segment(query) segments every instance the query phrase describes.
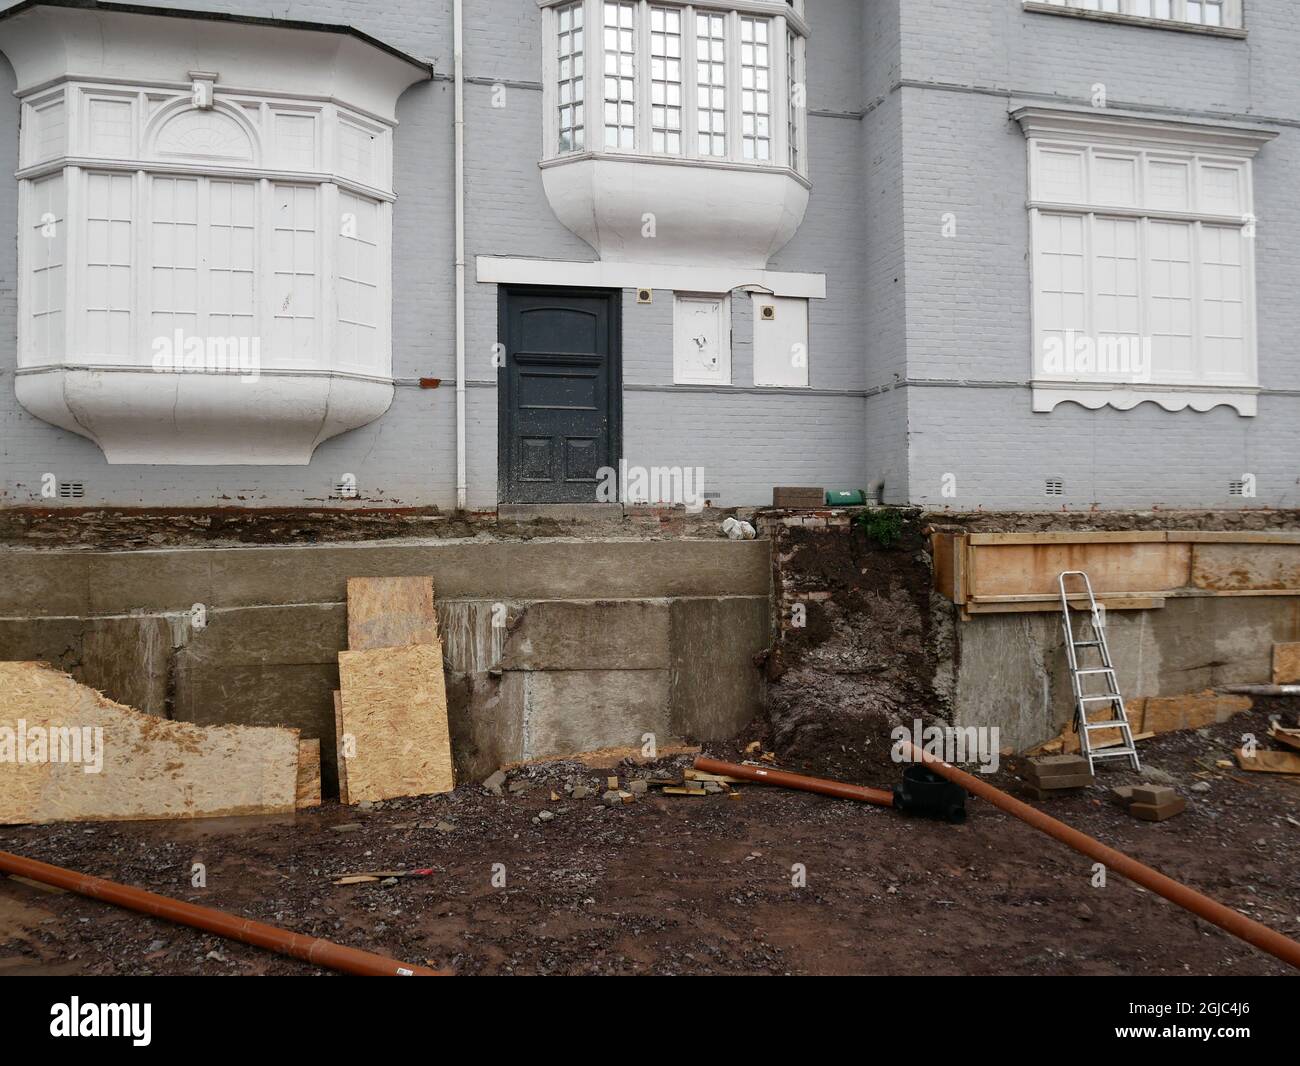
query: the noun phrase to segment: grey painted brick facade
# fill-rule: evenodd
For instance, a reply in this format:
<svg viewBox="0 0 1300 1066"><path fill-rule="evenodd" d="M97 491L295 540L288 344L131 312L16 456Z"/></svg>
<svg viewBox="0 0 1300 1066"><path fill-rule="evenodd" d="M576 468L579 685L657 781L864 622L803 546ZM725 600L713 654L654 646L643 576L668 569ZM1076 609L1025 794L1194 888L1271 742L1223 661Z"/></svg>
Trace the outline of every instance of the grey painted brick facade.
<svg viewBox="0 0 1300 1066"><path fill-rule="evenodd" d="M1300 33L1287 0L1249 0L1246 41L1030 13L1016 0L809 0L809 150L813 195L802 228L770 264L772 269L826 274L827 298L810 306L810 390L753 390L750 308L741 294L733 300L733 382L729 389L672 386L672 303L666 292L648 307L624 297L624 455L631 464L704 466L706 487L723 504L766 503L773 484L882 487L886 502L974 508L1233 506L1227 482L1249 471L1259 480L1256 504L1295 505L1300 494L1300 360L1296 292L1300 290L1300 98ZM1255 419L1228 410L1168 412L1149 403L1126 412L1065 404L1044 415L1031 412L1026 142L1007 112L1012 99L1084 103L1094 83L1105 82L1112 106L1174 114L1245 118L1280 130L1255 163L1260 404ZM38 505L41 474L85 483L84 505L319 506L344 472L356 475L362 505L454 506L455 472L451 31L450 0L395 0L387 5L317 0L278 6L276 17L351 25L435 64L436 79L410 88L399 102L395 154L393 372L402 382L390 411L370 425L325 442L304 467L108 466L96 445L33 418L13 398L17 112L11 68L0 60L0 505ZM490 508L497 500L496 286L474 283L473 256L485 254L591 260L594 253L552 215L540 182L542 36L535 0L470 0L466 7L467 399L469 505ZM271 13L248 0L186 0L177 6L254 15ZM1044 498L1046 477L1065 479L1065 497ZM955 238L939 233L945 211L958 218ZM491 106L493 82L506 84L506 107ZM437 391L413 387L420 376L442 378ZM939 495L947 473L956 476L956 497Z"/></svg>

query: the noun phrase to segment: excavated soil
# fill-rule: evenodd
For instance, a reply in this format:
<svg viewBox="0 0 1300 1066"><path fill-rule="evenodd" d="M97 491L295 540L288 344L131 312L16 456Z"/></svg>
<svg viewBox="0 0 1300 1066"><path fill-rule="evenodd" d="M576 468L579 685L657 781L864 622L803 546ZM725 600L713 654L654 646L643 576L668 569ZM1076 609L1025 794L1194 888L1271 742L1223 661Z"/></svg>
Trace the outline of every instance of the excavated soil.
<svg viewBox="0 0 1300 1066"><path fill-rule="evenodd" d="M951 712L933 685L940 664L931 615L932 571L918 512L907 512L897 542L881 545L857 525L816 527L776 525L772 527L779 636L765 659L768 715L775 751L784 759L821 775L864 780L881 773L892 773L888 739L892 726L942 721ZM795 607L801 608L804 626L791 623Z"/></svg>
<svg viewBox="0 0 1300 1066"><path fill-rule="evenodd" d="M409 961L429 961L464 974L1278 974L1293 970L1113 873L1104 888L1092 888L1092 862L978 799L968 801L969 821L957 826L905 817L890 810L764 786L739 786L740 799L656 796L614 809L564 793L565 782L603 787L604 773L560 762L515 772L526 791L497 797L472 784L446 796L393 801L366 811L329 804L291 819L0 827L0 848ZM1214 768L1247 730L1262 737L1267 721L1261 709L1204 731L1155 737L1141 746L1151 776L1173 782L1188 798L1188 811L1159 825L1136 821L1106 799L1108 787L1135 777L1112 769L1083 793L1038 804L1050 813L1294 938L1300 931L1300 781ZM0 877L0 974L315 974L312 966L67 893L48 894ZM360 870L432 867L432 875L384 884L332 885L337 876ZM206 864L207 888L190 887L194 862ZM623 768L623 777L653 774L662 767ZM881 772L863 782L888 787L895 775ZM792 887L795 864L806 869L806 887ZM990 779L1013 789L1011 766ZM491 883L497 863L505 870L504 888Z"/></svg>

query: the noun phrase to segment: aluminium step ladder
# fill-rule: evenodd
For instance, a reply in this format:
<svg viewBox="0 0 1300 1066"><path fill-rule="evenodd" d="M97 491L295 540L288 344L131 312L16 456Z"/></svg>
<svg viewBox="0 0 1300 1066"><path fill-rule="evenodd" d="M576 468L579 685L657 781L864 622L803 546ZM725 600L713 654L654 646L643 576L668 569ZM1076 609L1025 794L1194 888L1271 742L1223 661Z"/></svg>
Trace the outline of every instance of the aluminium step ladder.
<svg viewBox="0 0 1300 1066"><path fill-rule="evenodd" d="M1108 648L1101 609L1096 601L1088 575L1082 571L1063 571L1058 578L1061 602L1063 632L1075 703L1075 727L1079 733L1081 752L1088 762L1090 772L1095 771L1094 759L1127 758L1135 771L1140 771L1141 767L1126 710ZM1091 638L1076 640L1070 614L1070 596L1087 598L1088 622L1080 624L1080 637L1086 637L1085 628L1090 626ZM1093 749L1091 739L1092 732L1118 728L1121 738L1121 744ZM1085 649L1094 649L1100 661L1098 666L1081 666L1079 652ZM1110 715L1103 720L1091 720L1088 712L1099 705L1109 707ZM1083 589L1073 593L1067 592L1067 579L1081 578ZM1101 678L1102 691L1088 691L1090 678Z"/></svg>

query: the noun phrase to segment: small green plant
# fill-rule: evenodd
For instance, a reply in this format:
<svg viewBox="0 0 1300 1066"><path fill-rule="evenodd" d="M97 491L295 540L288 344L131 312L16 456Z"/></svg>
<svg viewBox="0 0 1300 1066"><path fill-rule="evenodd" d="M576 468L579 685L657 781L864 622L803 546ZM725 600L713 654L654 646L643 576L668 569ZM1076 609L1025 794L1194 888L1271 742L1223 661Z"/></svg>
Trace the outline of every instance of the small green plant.
<svg viewBox="0 0 1300 1066"><path fill-rule="evenodd" d="M903 530L903 521L900 512L892 508L875 508L858 514L854 522L864 533L869 541L881 548L887 549L895 547L901 539Z"/></svg>

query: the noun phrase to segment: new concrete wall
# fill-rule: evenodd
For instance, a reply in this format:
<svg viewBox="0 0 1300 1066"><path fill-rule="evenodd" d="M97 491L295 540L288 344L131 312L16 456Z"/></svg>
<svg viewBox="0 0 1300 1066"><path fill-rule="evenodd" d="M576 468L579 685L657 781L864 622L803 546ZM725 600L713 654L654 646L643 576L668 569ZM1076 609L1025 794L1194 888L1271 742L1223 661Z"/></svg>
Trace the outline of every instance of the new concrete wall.
<svg viewBox="0 0 1300 1066"><path fill-rule="evenodd" d="M768 541L533 541L455 541L234 549L180 549L132 552L12 551L0 556L0 660L47 660L119 701L149 712L204 724L290 724L321 740L326 786L335 788L332 692L338 687L337 653L347 646L346 578L431 573L437 594L456 764L462 780L484 776L502 763L546 754L641 744L649 732L660 746L681 738L719 739L734 735L761 710L763 692L753 657L770 643L770 548Z"/></svg>

